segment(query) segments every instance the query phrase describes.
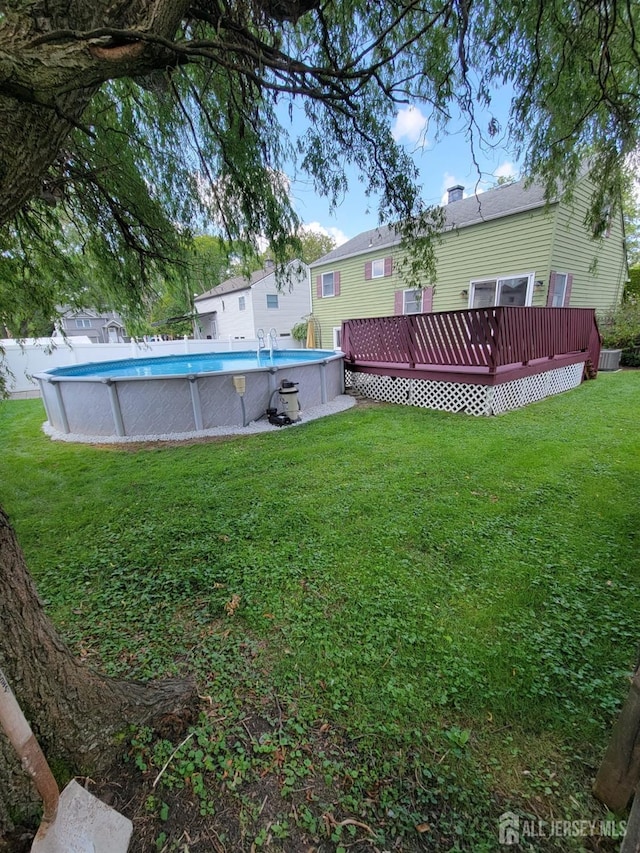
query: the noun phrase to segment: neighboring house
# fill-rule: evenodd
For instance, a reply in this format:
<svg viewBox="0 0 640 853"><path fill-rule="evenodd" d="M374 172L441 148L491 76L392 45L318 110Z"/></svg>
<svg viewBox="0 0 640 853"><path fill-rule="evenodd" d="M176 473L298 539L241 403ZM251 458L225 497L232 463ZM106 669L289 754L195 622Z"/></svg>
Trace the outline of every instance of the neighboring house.
<svg viewBox="0 0 640 853"><path fill-rule="evenodd" d="M610 220L605 237L594 241L583 224L589 199L589 184L585 179L577 186L571 205L558 201L546 204L541 186L524 187L524 181L503 186L464 199L462 186L450 188L444 230L436 247L437 270L435 287L425 280L422 291L405 287L399 273L402 254L399 236L387 226L364 232L311 264L313 315L320 330L319 347L339 346L342 320L501 305L565 307L591 307L601 311L615 307L621 299L627 272L621 212Z"/></svg>
<svg viewBox="0 0 640 853"><path fill-rule="evenodd" d="M117 343L131 340L126 334L123 320L116 312L100 312L90 309L64 309L56 327L68 337L82 336L87 337L94 343Z"/></svg>
<svg viewBox="0 0 640 853"><path fill-rule="evenodd" d="M215 339L255 339L260 329L267 334L274 328L278 337L290 337L292 327L309 315L311 311L311 301L308 278L308 267L300 261L294 261L286 266L286 274L282 282L277 282L274 264L269 264L263 269L253 273L249 278L237 276L196 297L194 302L201 331L201 337Z"/></svg>

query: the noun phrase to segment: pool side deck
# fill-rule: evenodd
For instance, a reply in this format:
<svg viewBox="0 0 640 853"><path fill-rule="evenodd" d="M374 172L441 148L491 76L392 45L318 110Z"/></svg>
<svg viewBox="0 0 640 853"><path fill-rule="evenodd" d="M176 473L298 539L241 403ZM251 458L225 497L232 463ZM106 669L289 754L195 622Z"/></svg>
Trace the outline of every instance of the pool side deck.
<svg viewBox="0 0 640 853"><path fill-rule="evenodd" d="M347 384L364 395L391 402L480 415L498 414L576 387L584 379L596 378L599 360L600 338L594 311L590 309L553 309L518 307L492 307L471 310L350 320L342 324L342 336Z"/></svg>
<svg viewBox="0 0 640 853"><path fill-rule="evenodd" d="M525 364L519 363L501 365L492 371L487 366L428 364L412 364L405 362L350 361L345 359L345 370L355 372L414 379L493 386L564 367L569 365L585 363L585 352L576 352L536 359Z"/></svg>

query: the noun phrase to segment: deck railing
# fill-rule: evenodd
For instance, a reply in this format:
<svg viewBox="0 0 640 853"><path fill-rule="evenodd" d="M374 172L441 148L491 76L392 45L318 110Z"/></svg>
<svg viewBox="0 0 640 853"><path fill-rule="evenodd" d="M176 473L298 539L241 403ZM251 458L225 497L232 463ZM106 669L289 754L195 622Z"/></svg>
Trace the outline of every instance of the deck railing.
<svg viewBox="0 0 640 853"><path fill-rule="evenodd" d="M342 325L342 347L347 363L367 362L405 365L412 368L423 365L435 366L484 368L490 375L507 365L526 365L533 361L584 352L595 373L598 364L600 340L594 309L570 308L492 307L457 311L347 320Z"/></svg>

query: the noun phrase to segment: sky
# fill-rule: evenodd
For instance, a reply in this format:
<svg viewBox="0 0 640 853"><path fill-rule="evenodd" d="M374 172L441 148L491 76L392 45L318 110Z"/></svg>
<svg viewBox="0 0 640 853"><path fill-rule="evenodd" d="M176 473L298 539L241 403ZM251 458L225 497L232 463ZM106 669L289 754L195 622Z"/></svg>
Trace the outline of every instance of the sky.
<svg viewBox="0 0 640 853"><path fill-rule="evenodd" d="M392 129L394 137L412 156L419 170L423 201L428 205L446 202L448 187L463 185L465 197L494 186L500 177L519 177L519 163L501 139L490 148L474 145L474 152L461 122L452 122L450 134L439 139L432 134L427 117L418 106L409 105L399 108ZM331 235L338 245L364 231L374 228L378 225L377 200L366 197L363 186L354 172L347 172L349 179L349 190L335 211L331 212L328 201L317 195L310 181L291 180L291 194L297 211L307 228ZM491 115L496 115L502 126L506 125L510 96L498 93L494 98ZM474 162L474 154L480 168L481 176ZM490 114L485 114L487 123Z"/></svg>

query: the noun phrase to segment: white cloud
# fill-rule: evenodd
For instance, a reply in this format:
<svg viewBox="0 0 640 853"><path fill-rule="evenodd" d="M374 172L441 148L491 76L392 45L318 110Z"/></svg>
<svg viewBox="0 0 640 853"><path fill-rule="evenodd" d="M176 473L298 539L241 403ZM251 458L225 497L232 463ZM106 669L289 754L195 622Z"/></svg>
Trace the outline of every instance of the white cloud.
<svg viewBox="0 0 640 853"><path fill-rule="evenodd" d="M332 237L335 241L336 247L346 243L350 238L342 231L338 228L332 226L326 227L322 225L319 222L315 221L310 223L306 223L302 226L304 230L318 233L323 235Z"/></svg>
<svg viewBox="0 0 640 853"><path fill-rule="evenodd" d="M394 139L398 142L403 140L423 146L427 144L426 134L428 125L428 118L422 113L420 109L414 106L410 106L399 110L392 128L392 134Z"/></svg>
<svg viewBox="0 0 640 853"><path fill-rule="evenodd" d="M507 162L501 164L493 173L495 178L513 178L517 177L517 171L515 165L511 162L507 161Z"/></svg>

